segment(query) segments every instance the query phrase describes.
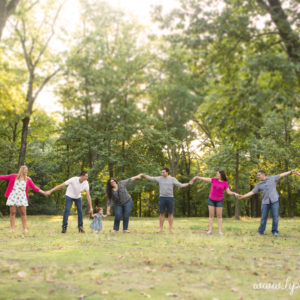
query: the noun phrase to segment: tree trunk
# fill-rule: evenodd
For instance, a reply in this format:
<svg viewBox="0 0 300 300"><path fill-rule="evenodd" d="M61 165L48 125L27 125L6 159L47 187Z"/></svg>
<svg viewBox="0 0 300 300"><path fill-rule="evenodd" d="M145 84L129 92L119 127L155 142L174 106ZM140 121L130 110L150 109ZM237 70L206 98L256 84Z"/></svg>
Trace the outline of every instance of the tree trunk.
<svg viewBox="0 0 300 300"><path fill-rule="evenodd" d="M231 203L227 198L227 212L228 218L231 218L232 216Z"/></svg>
<svg viewBox="0 0 300 300"><path fill-rule="evenodd" d="M88 140L88 163L90 170L93 166L93 157L91 147L91 138L89 135ZM89 106L85 101L85 117L87 125L89 125L90 122L89 117L90 113L89 110ZM87 89L85 92L87 97L89 96L89 92Z"/></svg>
<svg viewBox="0 0 300 300"><path fill-rule="evenodd" d="M22 131L21 144L19 156L18 169L23 165L24 165L25 161L26 150L27 146L27 140L28 130L30 119L29 115L22 120L23 125L22 127Z"/></svg>
<svg viewBox="0 0 300 300"><path fill-rule="evenodd" d="M139 217L143 216L142 215L142 205L141 194L140 192L138 196L139 206Z"/></svg>
<svg viewBox="0 0 300 300"><path fill-rule="evenodd" d="M261 215L261 205L260 201L259 196L260 195L256 194L253 196L255 200L255 207L256 205L255 214L256 212L255 217L260 217Z"/></svg>
<svg viewBox="0 0 300 300"><path fill-rule="evenodd" d="M294 207L291 195L291 189L289 177L287 175L286 179L287 185L287 192L288 200L287 198L288 205L288 209L289 217L293 218L294 216ZM290 170L289 169L289 165L287 159L285 162L286 167L286 171Z"/></svg>
<svg viewBox="0 0 300 300"><path fill-rule="evenodd" d="M239 150L236 150L236 159L235 176L235 188L237 193L239 193L239 157ZM235 219L238 220L240 219L240 211L239 200L240 199L236 198L235 203Z"/></svg>
<svg viewBox="0 0 300 300"><path fill-rule="evenodd" d="M15 147L15 146L17 139L18 134L17 132L18 126L18 122L14 122L12 125L12 143L14 147ZM8 159L9 159L9 162L13 162L14 160L13 158L15 153L13 152L15 151L10 151ZM8 171L8 173L12 173L13 172L10 168ZM15 164L13 168L14 170L15 168Z"/></svg>
<svg viewBox="0 0 300 300"><path fill-rule="evenodd" d="M250 197L251 204L251 207L250 212L251 210L250 215L251 217L255 217L256 216L255 211L255 199L256 201L255 196L256 194ZM252 191L253 187L250 183L250 191L251 189Z"/></svg>

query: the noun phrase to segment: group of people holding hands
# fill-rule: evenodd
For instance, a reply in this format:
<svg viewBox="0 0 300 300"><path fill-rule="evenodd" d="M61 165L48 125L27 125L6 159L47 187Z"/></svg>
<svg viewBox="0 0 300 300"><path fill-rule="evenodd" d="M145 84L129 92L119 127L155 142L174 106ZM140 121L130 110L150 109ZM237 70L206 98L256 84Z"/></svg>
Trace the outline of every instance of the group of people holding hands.
<svg viewBox="0 0 300 300"><path fill-rule="evenodd" d="M62 233L66 233L68 224L68 219L72 203L75 202L78 216L78 229L80 233L84 233L81 192L85 191L89 207L89 212L93 218L90 228L97 232L102 231L102 219L110 214L110 209L113 204L114 208L114 219L113 232L119 232L120 222L123 219L123 233L129 233L129 219L133 204L132 199L127 190L127 186L137 179L145 178L159 184L159 227L158 232L162 232L164 223L166 209L168 213L169 231L173 233L174 199L174 185L183 188L193 184L197 179L211 184L211 189L208 198L209 221L207 235L212 234L213 219L216 212L218 223L219 234L223 236L222 223L222 212L224 204L224 191L229 195L233 195L239 199L249 197L261 191L262 193L262 209L261 220L257 234L264 234L270 208L272 212L272 235L278 236L279 202L279 197L276 187L276 182L281 178L293 174L300 175L299 171L293 170L277 175L267 177L265 171L257 171L257 177L259 181L253 189L248 193L241 195L230 190L225 172L221 170L216 173L216 177L212 178L196 176L187 183L180 183L176 178L171 176L168 168L161 169L161 176L154 177L144 174L140 174L125 180L118 181L111 177L107 182L106 188L107 202L107 214L103 215L103 209L97 207L95 215L93 212L92 201L89 190L88 175L87 171L82 171L79 176L71 178L59 185L46 192L38 188L28 176L28 169L25 165L20 167L18 174L0 175L0 180L8 180L8 186L5 193L7 200L6 205L10 207L10 231L14 233L15 227L15 220L17 207L19 208L24 232L27 232L26 208L28 205L28 191L29 187L35 191L47 196L59 189L66 187L65 202L65 208L63 216L62 229Z"/></svg>

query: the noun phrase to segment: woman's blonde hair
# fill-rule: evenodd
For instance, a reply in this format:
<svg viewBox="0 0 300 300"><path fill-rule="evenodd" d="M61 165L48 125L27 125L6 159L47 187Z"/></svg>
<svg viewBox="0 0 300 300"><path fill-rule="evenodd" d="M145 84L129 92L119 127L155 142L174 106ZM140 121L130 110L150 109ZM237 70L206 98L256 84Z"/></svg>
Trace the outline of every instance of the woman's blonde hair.
<svg viewBox="0 0 300 300"><path fill-rule="evenodd" d="M24 176L24 171L27 167L28 170L27 166L24 165L20 167L18 174L17 179L20 179L21 176ZM24 179L26 180L26 176Z"/></svg>

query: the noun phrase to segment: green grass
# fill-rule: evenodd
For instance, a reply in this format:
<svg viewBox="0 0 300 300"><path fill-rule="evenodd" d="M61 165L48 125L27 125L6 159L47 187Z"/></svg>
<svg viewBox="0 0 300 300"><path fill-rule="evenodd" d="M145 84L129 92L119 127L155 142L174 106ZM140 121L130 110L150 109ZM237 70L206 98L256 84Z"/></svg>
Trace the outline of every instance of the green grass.
<svg viewBox="0 0 300 300"><path fill-rule="evenodd" d="M169 234L166 226L164 233L156 234L158 220L147 218L131 218L130 223L131 234L111 233L113 217L103 220L104 231L97 235L89 230L90 219L85 218L86 234L79 234L76 229L76 216L70 217L68 231L66 235L60 234L62 217L28 216L29 233L22 235L20 219L17 219L16 233L9 233L9 218L0 218L0 299L147 299L169 299L175 297L179 299L300 299L300 293L300 219L281 219L279 223L280 236L276 238L270 234L271 220L268 222L265 236L255 236L260 220L244 218L239 221L224 219L224 236L218 236L216 221L213 236L206 236L207 218L183 218L174 220L175 233ZM299 286L291 295L289 289L254 289L253 284L280 284L284 287L286 280Z"/></svg>

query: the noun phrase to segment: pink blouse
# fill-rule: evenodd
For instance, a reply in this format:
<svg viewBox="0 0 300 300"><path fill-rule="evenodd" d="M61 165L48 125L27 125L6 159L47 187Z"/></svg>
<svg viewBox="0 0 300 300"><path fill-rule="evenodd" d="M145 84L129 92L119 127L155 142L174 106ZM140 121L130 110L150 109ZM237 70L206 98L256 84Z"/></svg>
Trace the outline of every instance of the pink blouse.
<svg viewBox="0 0 300 300"><path fill-rule="evenodd" d="M11 174L9 175L0 175L0 180L8 180L9 182L9 183L4 196L7 198L8 198L13 189L15 181L18 175L19 174ZM36 187L31 179L32 178L27 177L26 186L26 195L28 200L28 190L30 186L34 191L38 192L41 190L37 187Z"/></svg>
<svg viewBox="0 0 300 300"><path fill-rule="evenodd" d="M229 188L228 182L226 181L220 182L217 178L213 178L211 179L212 185L212 187L210 192L209 197L211 200L219 201L223 199L224 195L224 191L228 188Z"/></svg>

